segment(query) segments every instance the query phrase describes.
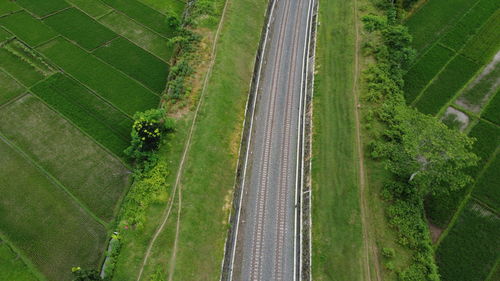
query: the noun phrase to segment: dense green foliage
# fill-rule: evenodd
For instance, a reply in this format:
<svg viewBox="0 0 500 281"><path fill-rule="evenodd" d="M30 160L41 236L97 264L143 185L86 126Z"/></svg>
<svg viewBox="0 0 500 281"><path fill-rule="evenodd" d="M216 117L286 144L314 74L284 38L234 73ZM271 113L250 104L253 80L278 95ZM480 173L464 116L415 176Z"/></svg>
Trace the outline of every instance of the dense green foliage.
<svg viewBox="0 0 500 281"><path fill-rule="evenodd" d="M168 65L164 62L150 53L142 49L124 38L117 38L108 44L94 51L93 54L140 82L153 91L160 94L165 88L169 71Z"/></svg>
<svg viewBox="0 0 500 281"><path fill-rule="evenodd" d="M457 55L434 80L422 94L416 103L416 106L421 112L429 114L437 114L444 105L449 102L449 100L453 98L457 91L464 87L479 69L481 66L461 55Z"/></svg>
<svg viewBox="0 0 500 281"><path fill-rule="evenodd" d="M486 279L496 262L500 248L500 241L497 236L500 231L500 220L497 215L486 209L475 201L471 201L461 214L456 223L452 228L445 239L441 242L436 254L440 272L443 281L481 281Z"/></svg>
<svg viewBox="0 0 500 281"><path fill-rule="evenodd" d="M387 10L387 20L373 20L377 16L363 17L367 31L378 34L382 41L382 45L372 44L373 52L376 62L365 74L368 101L374 108L373 115L384 128L372 131L374 139L371 144L371 156L384 162L387 168L392 174L392 180L385 184L382 196L391 204L386 213L390 223L398 233L398 242L414 251L413 260L409 266L398 273L400 280L439 280L439 275L433 258L434 254L428 228L424 216L423 199L429 194L447 194L461 188L469 182L471 178L463 171L477 162L476 156L470 152L472 140L458 132L448 128L437 119L423 114L405 105L402 88L402 78L405 73L404 69L410 65L414 52L410 47L411 37L406 28L399 24L393 7L387 4L381 6ZM376 25L368 24L373 21L386 24Z"/></svg>
<svg viewBox="0 0 500 281"><path fill-rule="evenodd" d="M70 40L75 42L86 50L90 51L117 37L118 35L94 20L76 8L70 8L44 19L44 22L54 30Z"/></svg>
<svg viewBox="0 0 500 281"><path fill-rule="evenodd" d="M66 40L61 38L58 38L38 48L39 51L55 63L80 82L85 84L95 91L105 99L126 113L132 116L136 112L155 107L158 105L159 97L149 90L140 84L99 59L86 52L82 49Z"/></svg>

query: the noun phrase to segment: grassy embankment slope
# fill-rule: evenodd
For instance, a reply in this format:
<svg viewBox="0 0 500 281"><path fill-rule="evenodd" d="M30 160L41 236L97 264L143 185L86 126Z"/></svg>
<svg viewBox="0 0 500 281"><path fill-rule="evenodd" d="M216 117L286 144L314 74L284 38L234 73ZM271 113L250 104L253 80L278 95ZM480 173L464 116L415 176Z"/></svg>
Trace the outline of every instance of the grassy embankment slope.
<svg viewBox="0 0 500 281"><path fill-rule="evenodd" d="M227 222L231 202L235 170L243 116L253 69L253 65L263 23L266 1L260 0L234 1L230 0L217 48L215 63L206 91L206 95L200 110L193 136L191 147L188 153L180 185L182 196L175 195L173 207L165 228L153 246L151 254L143 274L143 280L147 280L151 274L159 270L165 278L170 275L173 280L215 280L219 278L224 245L228 227ZM155 205L148 212L148 220L143 232L126 234L124 241L128 242L122 252L115 276L115 280L135 280L148 244L166 207ZM189 125L193 114L189 113L181 122L180 131L173 136L176 140L170 142L166 157L170 158L172 174L168 179L173 187ZM177 249L173 256L174 241L176 237L177 218L179 203L182 201Z"/></svg>
<svg viewBox="0 0 500 281"><path fill-rule="evenodd" d="M355 63L355 17L353 1L320 1L317 56L316 60L317 70L314 101L314 123L312 177L313 185L313 263L313 280L363 280L363 242L359 195L358 162L355 133L354 98L353 94Z"/></svg>

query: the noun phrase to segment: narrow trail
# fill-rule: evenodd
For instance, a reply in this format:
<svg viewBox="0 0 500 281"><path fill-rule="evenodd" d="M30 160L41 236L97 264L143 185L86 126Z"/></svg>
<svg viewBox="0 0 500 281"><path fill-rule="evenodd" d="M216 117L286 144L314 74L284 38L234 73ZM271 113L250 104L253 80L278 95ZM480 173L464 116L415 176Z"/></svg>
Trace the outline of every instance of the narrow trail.
<svg viewBox="0 0 500 281"><path fill-rule="evenodd" d="M186 158L189 151L190 151L192 138L194 132L196 128L196 123L198 119L200 109L203 103L209 79L210 78L215 61L217 48L217 44L224 21L228 4L232 0L226 0L222 13L221 18L214 37L210 58L209 67L205 76L202 89L198 103L195 110L193 119L191 124L179 167L176 176L176 180L173 189L171 198L166 207L160 227L155 232L152 239L149 244L136 281L140 281L146 264L151 254L152 249L157 239L164 229L170 215L174 202L173 203L177 190L179 191L178 196L178 209L176 225L176 232L172 254L169 264L169 281L173 280L173 273L175 269L175 262L180 230L180 224L182 201L182 186L180 183L184 168Z"/></svg>
<svg viewBox="0 0 500 281"><path fill-rule="evenodd" d="M370 235L371 229L368 215L369 207L366 199L367 193L366 172L364 164L364 157L363 144L361 138L360 110L359 103L360 102L358 85L360 73L360 51L359 46L361 42L359 31L358 12L358 1L354 0L354 4L355 36L355 62L353 84L354 82L353 91L355 111L356 144L359 160L359 175L360 197L360 203L362 226L363 233L364 253L363 264L364 268L365 280L370 281L374 280L380 281L382 280L380 272L377 249L375 244ZM372 262L375 273L374 279L372 279L371 267Z"/></svg>

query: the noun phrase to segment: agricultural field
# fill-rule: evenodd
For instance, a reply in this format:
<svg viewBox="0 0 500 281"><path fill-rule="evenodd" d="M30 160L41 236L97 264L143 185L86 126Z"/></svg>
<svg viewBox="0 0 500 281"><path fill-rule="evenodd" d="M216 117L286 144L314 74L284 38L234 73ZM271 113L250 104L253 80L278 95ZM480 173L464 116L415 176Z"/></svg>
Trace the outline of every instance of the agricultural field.
<svg viewBox="0 0 500 281"><path fill-rule="evenodd" d="M500 138L499 116L500 106L498 95L500 84L500 2L493 0L448 0L446 1L429 1L407 20L406 24L414 38L413 44L417 51L417 58L404 77L405 83L404 89L407 103L425 113L437 116L448 126L460 130L477 140L472 149L480 158L478 166L467 171L476 180L464 188L448 196L430 196L425 202L427 218L444 233L436 242L438 266L443 280L490 280L495 273L495 267L500 257L499 245L496 241L500 232L499 217L500 201L498 191L498 173L500 163L498 157Z"/></svg>
<svg viewBox="0 0 500 281"><path fill-rule="evenodd" d="M130 164L123 152L129 145L133 114L137 112L157 107L166 85L173 50L168 43L176 31L167 23L167 15L181 15L186 3L180 0L157 1L151 0L0 0L0 155L0 179L0 280L71 280L71 268L77 266L84 268L100 268L120 204L130 185Z"/></svg>

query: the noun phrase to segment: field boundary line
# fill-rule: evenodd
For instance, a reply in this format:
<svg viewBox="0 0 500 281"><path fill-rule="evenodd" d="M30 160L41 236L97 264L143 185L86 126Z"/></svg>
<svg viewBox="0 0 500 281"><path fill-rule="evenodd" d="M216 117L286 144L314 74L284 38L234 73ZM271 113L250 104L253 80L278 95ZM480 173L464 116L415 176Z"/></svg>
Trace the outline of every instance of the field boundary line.
<svg viewBox="0 0 500 281"><path fill-rule="evenodd" d="M100 224L106 228L104 229L108 229L108 224L98 217L82 202L74 195L56 178L33 159L23 150L11 141L0 131L0 140L1 140L16 151L20 155L43 174L53 183L61 189L74 200L77 205L86 213L89 215Z"/></svg>
<svg viewBox="0 0 500 281"><path fill-rule="evenodd" d="M358 0L354 0L353 11L355 26L355 47L353 85L352 93L354 97L354 101L353 108L355 120L355 130L356 146L358 161L359 199L360 207L364 249L365 254L364 263L365 274L368 278L364 281L372 281L372 267L370 261L371 259L374 266L375 276L374 280L381 281L382 279L380 275L379 263L376 245L372 240L369 228L371 227L367 212L369 207L366 198L366 190L368 186L366 179L367 177L366 171L364 165L364 155L360 119L360 108L358 107L360 100L358 82L359 84L360 68L360 46L361 42L358 12Z"/></svg>
<svg viewBox="0 0 500 281"><path fill-rule="evenodd" d="M178 187L179 189L179 193L182 186L180 183L184 168L184 164L191 146L192 137L195 130L200 110L206 94L206 90L209 78L210 78L215 61L218 40L223 23L227 6L230 0L226 0L226 1L216 33L214 37L209 67L204 78L203 87L197 104L184 148L180 163L177 171L175 185L174 183L173 193L171 198L175 197L175 193ZM149 244L138 275L137 281L140 281L143 271L151 252L153 246L156 240L164 228L169 217L170 211L172 207L174 199L173 198L166 214L165 214L161 224L154 234L152 239ZM180 207L179 212L177 223L176 237L174 243L173 257L175 254L175 250L177 246L180 220ZM169 279L173 276L173 272L169 272ZM179 207L181 203L179 202ZM167 210L167 206L165 210Z"/></svg>
<svg viewBox="0 0 500 281"><path fill-rule="evenodd" d="M33 275L41 281L48 281L46 277L39 271L31 260L31 259L27 258L23 251L16 246L15 245L1 230L0 232L0 242L4 242L22 261Z"/></svg>
<svg viewBox="0 0 500 281"><path fill-rule="evenodd" d="M443 231L439 238L433 246L434 250L438 248L440 244L448 234L451 229L455 224L463 210L472 197L472 193L476 186L477 182L474 182L471 186L467 187L463 187L468 189L466 194L464 198L460 203L457 209ZM499 146L495 151L490 157L486 163L481 170L477 173L476 178L481 178L487 169L491 164L500 150Z"/></svg>

